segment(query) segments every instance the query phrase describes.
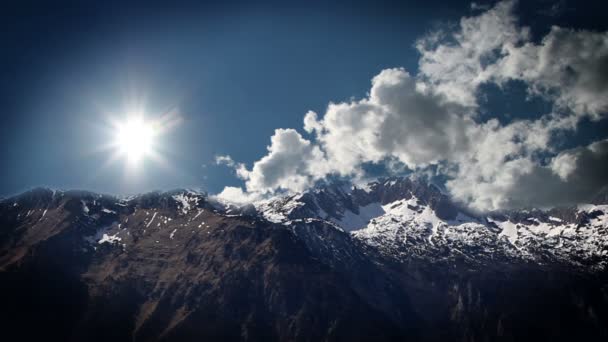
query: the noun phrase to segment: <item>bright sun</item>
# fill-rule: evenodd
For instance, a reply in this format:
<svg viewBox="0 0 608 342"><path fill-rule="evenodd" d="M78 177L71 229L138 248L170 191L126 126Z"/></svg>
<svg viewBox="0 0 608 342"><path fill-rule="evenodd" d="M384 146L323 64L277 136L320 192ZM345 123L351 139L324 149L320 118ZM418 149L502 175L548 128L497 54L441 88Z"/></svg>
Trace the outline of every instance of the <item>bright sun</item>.
<svg viewBox="0 0 608 342"><path fill-rule="evenodd" d="M115 143L120 153L124 155L132 162L136 162L152 152L154 140L156 134L154 124L147 122L141 117L134 117L124 123L117 126Z"/></svg>

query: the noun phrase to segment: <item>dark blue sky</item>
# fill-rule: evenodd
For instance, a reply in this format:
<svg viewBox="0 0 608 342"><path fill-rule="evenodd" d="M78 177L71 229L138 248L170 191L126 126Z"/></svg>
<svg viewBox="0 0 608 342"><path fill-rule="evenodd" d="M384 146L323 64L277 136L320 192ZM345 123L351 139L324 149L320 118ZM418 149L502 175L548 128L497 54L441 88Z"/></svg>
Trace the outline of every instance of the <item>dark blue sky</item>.
<svg viewBox="0 0 608 342"><path fill-rule="evenodd" d="M78 188L113 193L127 193L181 187L201 187L217 193L225 185L240 184L229 169L213 166L214 155L227 154L249 165L264 155L274 129L283 127L301 128L303 115L308 109L322 113L328 102L363 97L369 89L370 79L384 68L401 66L415 74L419 56L413 46L416 39L441 23L453 22L470 12L470 1L432 1L370 2L230 3L221 6L201 3L151 2L128 4L68 2L38 3L28 1L3 7L0 28L3 47L0 56L0 102L2 106L0 130L0 194L7 195L40 185L62 188ZM101 170L110 153L96 151L110 138L104 129L107 111L120 113L133 92L145 95L147 112L151 117L177 107L185 121L159 141L171 171L147 162L135 181L124 179L124 166L121 161ZM582 5L581 1L564 3L565 11L555 18L538 13L552 4L547 0L519 5L523 24L531 25L535 34L544 34L551 23L571 27L605 30L604 9L599 1ZM525 113L530 107L544 104L527 104L521 96L513 96L509 111ZM590 125L595 135L602 135L605 127Z"/></svg>

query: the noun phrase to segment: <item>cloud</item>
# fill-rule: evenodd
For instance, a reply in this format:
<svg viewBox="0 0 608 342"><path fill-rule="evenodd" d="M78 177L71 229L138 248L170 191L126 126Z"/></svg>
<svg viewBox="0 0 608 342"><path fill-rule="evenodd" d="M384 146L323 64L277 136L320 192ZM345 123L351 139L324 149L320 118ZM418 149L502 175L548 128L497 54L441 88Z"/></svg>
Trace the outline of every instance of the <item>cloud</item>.
<svg viewBox="0 0 608 342"><path fill-rule="evenodd" d="M386 158L396 158L411 168L421 167L435 164L467 149L470 142L466 133L475 123L462 112L462 108L456 104L447 103L443 96L431 93L426 93L417 89L416 82L403 68L385 69L373 79L369 97L355 102L334 104L330 104L322 120L317 120L315 115L305 116L305 127L315 127L317 141L326 153L331 165L331 171L343 175L350 175L357 172L359 165L364 162L378 162Z"/></svg>
<svg viewBox="0 0 608 342"><path fill-rule="evenodd" d="M507 45L505 49L507 56L497 63L494 69L496 82L503 82L507 80L524 80L529 86L531 94L542 95L554 101L558 106L566 108L581 116L589 116L593 119L601 119L608 111L608 32L601 33L552 27L548 35L543 38L542 42L538 45L529 42L519 47Z"/></svg>
<svg viewBox="0 0 608 342"><path fill-rule="evenodd" d="M575 153L561 153L553 159L551 165L552 170L558 177L564 181L567 181L569 177L573 174L577 167L578 155Z"/></svg>
<svg viewBox="0 0 608 342"><path fill-rule="evenodd" d="M233 187L227 186L218 194L214 197L221 202L233 204L238 205L243 205L248 204L260 199L259 194L255 193L248 192L244 192L242 188L238 187Z"/></svg>
<svg viewBox="0 0 608 342"><path fill-rule="evenodd" d="M554 143L557 133L574 129L584 116L596 121L603 119L608 111L608 34L554 27L539 43L532 42L528 29L520 26L514 14L515 1L503 1L476 16L462 18L456 30L431 32L417 41L416 48L420 52L419 71L413 76L402 68L385 69L373 78L368 96L358 100L329 104L323 115L310 111L304 115L303 128L311 137L304 137L294 129L276 129L266 155L255 162L250 170L241 164L239 176L246 181L246 193L226 189L234 196L258 196L283 191L302 191L330 175L336 175L358 178L364 176L363 164L368 163L390 163L402 165L418 172L438 172L447 178L446 187L453 197L474 209L483 211L532 206L549 206L576 203L592 196L595 189L608 183L603 173L592 170L606 170L606 140L567 151L559 151ZM530 96L544 97L555 105L551 113L537 113L528 119L502 123L497 118L502 112L483 120L477 113L480 86L491 83L501 87L509 81L519 81L526 85ZM238 163L223 157L221 162L233 167Z"/></svg>
<svg viewBox="0 0 608 342"><path fill-rule="evenodd" d="M234 167L236 164L232 157L228 155L219 155L215 156L215 163L218 165L225 165L229 167Z"/></svg>
<svg viewBox="0 0 608 342"><path fill-rule="evenodd" d="M516 1L504 1L480 15L461 19L459 29L454 32L433 32L418 40L416 46L421 55L419 62L419 78L425 81L435 92L445 95L449 100L468 106L477 106L477 92L480 85L490 82L500 84L513 80L525 81L531 94L545 96L557 105L568 109L579 115L588 115L597 120L608 111L608 33L568 29L554 26L539 44L532 42L528 28L519 26L517 18L513 14Z"/></svg>
<svg viewBox="0 0 608 342"><path fill-rule="evenodd" d="M233 160L231 156L227 155L217 155L215 158L216 165L224 165L230 168L234 169L237 175L241 179L246 179L249 177L249 173L246 168L245 164L241 163L238 163Z"/></svg>
<svg viewBox="0 0 608 342"><path fill-rule="evenodd" d="M489 5L485 4L481 4L474 2L472 2L470 6L471 10L487 10L491 7Z"/></svg>
<svg viewBox="0 0 608 342"><path fill-rule="evenodd" d="M551 134L542 121L518 121L505 126L500 125L497 119L492 119L485 123L474 127L471 131L471 139L476 142L471 145L470 149L455 157L455 168L446 184L447 188L456 199L468 204L472 208L480 210L490 210L510 208L524 205L520 202L516 202L509 194L510 189L516 186L520 179L533 170L538 161L536 157L537 153L547 150Z"/></svg>
<svg viewBox="0 0 608 342"><path fill-rule="evenodd" d="M565 182L576 184L588 191L596 189L608 183L608 140L602 140L593 143L588 146L572 149L560 152L552 161L550 168L559 178Z"/></svg>
<svg viewBox="0 0 608 342"><path fill-rule="evenodd" d="M249 192L265 193L272 192L278 189L297 191L302 191L311 186L314 181L325 176L329 172L325 169L326 161L324 155L320 148L304 138L295 129L277 129L271 139L271 143L267 148L268 154L254 164L252 170L246 173L246 187Z"/></svg>
<svg viewBox="0 0 608 342"><path fill-rule="evenodd" d="M545 16L554 17L558 17L568 10L566 6L566 1L564 0L559 0L540 10L539 11L538 13Z"/></svg>
<svg viewBox="0 0 608 342"><path fill-rule="evenodd" d="M309 111L305 114L304 119L304 130L309 133L322 130L322 126L318 121L318 114L313 111Z"/></svg>
<svg viewBox="0 0 608 342"><path fill-rule="evenodd" d="M547 165L543 165L528 157L520 157L500 163L500 168L498 172L492 172L493 176L492 181L478 181L479 173L474 171L474 167L461 170L459 177L449 181L447 185L451 192L458 198L465 199L473 208L484 209L492 209L530 207L549 207L559 205L570 205L588 201L604 186L608 183L608 140L603 140L589 145L560 152Z"/></svg>
<svg viewBox="0 0 608 342"><path fill-rule="evenodd" d="M480 85L489 81L495 71L494 65L504 57L506 47L519 45L530 38L529 30L518 26L516 17L512 14L515 5L515 1L504 1L477 16L461 18L459 29L453 32L435 31L423 37L417 41L416 46L421 55L419 62L419 78L432 88L434 92L442 94L450 101L473 107L477 106L477 90Z"/></svg>

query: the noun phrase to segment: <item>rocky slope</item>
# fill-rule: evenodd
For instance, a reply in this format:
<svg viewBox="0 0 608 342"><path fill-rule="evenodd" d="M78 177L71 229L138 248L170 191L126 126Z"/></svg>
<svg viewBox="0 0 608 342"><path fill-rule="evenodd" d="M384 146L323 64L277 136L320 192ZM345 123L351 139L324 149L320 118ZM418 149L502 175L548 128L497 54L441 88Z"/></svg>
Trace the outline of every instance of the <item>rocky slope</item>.
<svg viewBox="0 0 608 342"><path fill-rule="evenodd" d="M433 186L398 178L371 183L363 189L337 184L239 209L221 205L204 194L188 191L148 194L124 199L84 192L65 192L37 189L0 202L0 300L3 304L0 333L28 340L161 341L221 340L280 341L409 340L438 341L515 341L539 339L601 341L608 337L607 209L602 203L561 210L516 212L478 216L463 210Z"/></svg>
<svg viewBox="0 0 608 342"><path fill-rule="evenodd" d="M437 188L405 178L392 178L377 182L372 182L363 189L342 184L309 191L305 193L257 203L258 209L267 220L287 224L297 219L314 218L330 222L367 244L375 247L388 258L404 259L416 257L428 258L434 261L448 257L452 258L460 256L469 257L474 250L473 263L491 262L500 257L516 260L526 260L536 263L560 263L587 268L605 269L608 261L608 205L598 203L569 208L558 208L545 211L536 209L477 215L455 204Z"/></svg>

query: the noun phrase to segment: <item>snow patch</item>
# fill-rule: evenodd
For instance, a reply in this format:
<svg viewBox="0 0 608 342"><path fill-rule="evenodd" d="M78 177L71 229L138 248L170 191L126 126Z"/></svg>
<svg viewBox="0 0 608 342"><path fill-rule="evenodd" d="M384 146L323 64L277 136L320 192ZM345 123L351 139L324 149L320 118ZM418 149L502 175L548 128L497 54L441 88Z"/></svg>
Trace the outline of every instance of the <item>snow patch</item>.
<svg viewBox="0 0 608 342"><path fill-rule="evenodd" d="M90 210L89 209L89 208L84 200L81 200L82 206L84 213L88 215Z"/></svg>
<svg viewBox="0 0 608 342"><path fill-rule="evenodd" d="M499 233L498 237L506 236L507 240L513 245L515 246L515 243L518 239L518 232L517 225L509 221L500 222L498 221L494 221L490 219L487 220L491 222L493 222L503 230Z"/></svg>
<svg viewBox="0 0 608 342"><path fill-rule="evenodd" d="M110 225L103 227L97 230L93 236L88 236L84 237L84 240L91 244L101 244L106 242L112 244L117 243L122 240L118 236L119 232L113 235L107 234L111 229L119 223L115 222Z"/></svg>
<svg viewBox="0 0 608 342"><path fill-rule="evenodd" d="M197 218L198 216L204 212L204 209L199 209L198 213L194 216L193 220Z"/></svg>
<svg viewBox="0 0 608 342"><path fill-rule="evenodd" d="M183 214L187 214L192 208L197 206L199 201L199 197L193 197L187 196L185 193L182 193L172 196L173 199L180 204L180 209ZM190 195L194 195L196 194L191 191L186 192Z"/></svg>
<svg viewBox="0 0 608 342"><path fill-rule="evenodd" d="M371 219L375 218L384 214L385 212L384 208L379 203L375 202L358 208L359 213L357 214L349 210L345 210L341 218L337 219L331 218L330 220L337 225L343 229L347 231L352 231L364 228L366 226L367 226Z"/></svg>
<svg viewBox="0 0 608 342"><path fill-rule="evenodd" d="M154 212L152 217L150 221L147 223L146 227L149 227L150 225L154 220L154 217L155 219L157 213L155 212Z"/></svg>
<svg viewBox="0 0 608 342"><path fill-rule="evenodd" d="M98 244L107 243L113 244L118 243L122 240L120 239L122 238L118 237L118 233L117 233L113 235L103 234L102 238L98 241Z"/></svg>
<svg viewBox="0 0 608 342"><path fill-rule="evenodd" d="M556 217L550 216L547 218L551 221L556 222L563 222L562 220Z"/></svg>

